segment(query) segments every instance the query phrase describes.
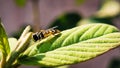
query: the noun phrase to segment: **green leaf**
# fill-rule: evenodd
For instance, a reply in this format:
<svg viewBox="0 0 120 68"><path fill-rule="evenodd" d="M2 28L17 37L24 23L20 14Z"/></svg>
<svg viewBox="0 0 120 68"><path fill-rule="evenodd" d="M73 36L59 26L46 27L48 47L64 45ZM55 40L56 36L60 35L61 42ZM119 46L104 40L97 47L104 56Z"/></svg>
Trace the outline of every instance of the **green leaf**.
<svg viewBox="0 0 120 68"><path fill-rule="evenodd" d="M8 38L9 43L10 47L10 50L13 51L15 46L14 47L15 43L16 45L17 39L13 38ZM2 53L0 51L0 61L2 57Z"/></svg>
<svg viewBox="0 0 120 68"><path fill-rule="evenodd" d="M97 17L102 18L109 17L109 18L117 16L120 14L120 3L118 1L114 0L108 0L104 2L100 9L96 14Z"/></svg>
<svg viewBox="0 0 120 68"><path fill-rule="evenodd" d="M2 53L6 56L9 54L10 50L10 49L7 36L2 24L1 22L0 24L0 49Z"/></svg>
<svg viewBox="0 0 120 68"><path fill-rule="evenodd" d="M85 19L87 18L81 20L77 23L77 27L78 26L85 24L98 23L103 23L113 25L112 20L109 18L99 18L95 17L91 17L89 18Z"/></svg>
<svg viewBox="0 0 120 68"><path fill-rule="evenodd" d="M104 24L86 24L88 25L84 25L67 30L61 32L61 34L54 36L49 36L49 37L44 39L40 41L38 41L27 50L26 51L18 60L20 63L30 65L38 65L51 67L52 66L57 66L73 64L81 62L86 61L102 54L118 46L120 46L120 33L118 29L110 25Z"/></svg>
<svg viewBox="0 0 120 68"><path fill-rule="evenodd" d="M75 4L78 6L84 3L86 1L84 0L75 0Z"/></svg>
<svg viewBox="0 0 120 68"><path fill-rule="evenodd" d="M16 46L15 46L17 43L17 39L15 38L8 38L9 44L10 44L10 48L11 52L15 49Z"/></svg>
<svg viewBox="0 0 120 68"><path fill-rule="evenodd" d="M20 7L24 7L26 4L27 0L15 0L16 5Z"/></svg>

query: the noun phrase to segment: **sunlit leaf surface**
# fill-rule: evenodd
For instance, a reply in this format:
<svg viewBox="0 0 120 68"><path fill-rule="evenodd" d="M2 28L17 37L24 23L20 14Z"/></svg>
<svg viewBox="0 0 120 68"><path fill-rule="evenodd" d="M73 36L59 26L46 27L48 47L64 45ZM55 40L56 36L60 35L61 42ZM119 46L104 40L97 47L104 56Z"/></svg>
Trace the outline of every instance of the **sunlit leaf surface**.
<svg viewBox="0 0 120 68"><path fill-rule="evenodd" d="M105 24L86 24L88 25L84 25L70 29L66 30L61 32L61 34L54 36L49 36L49 37L44 39L40 41L38 41L29 48L28 49L23 55L23 56L20 57L18 61L23 64L29 65L33 65L48 66L48 67L53 66L57 66L73 64L83 62L96 57L116 47L120 46L120 33L118 29L113 26Z"/></svg>

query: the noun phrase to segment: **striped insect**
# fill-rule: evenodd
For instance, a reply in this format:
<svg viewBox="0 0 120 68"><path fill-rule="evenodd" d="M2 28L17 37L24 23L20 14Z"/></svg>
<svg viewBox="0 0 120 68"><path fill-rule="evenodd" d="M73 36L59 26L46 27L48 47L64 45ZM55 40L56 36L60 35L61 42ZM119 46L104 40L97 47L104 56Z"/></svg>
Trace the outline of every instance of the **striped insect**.
<svg viewBox="0 0 120 68"><path fill-rule="evenodd" d="M36 41L41 40L51 35L55 35L60 33L60 30L57 29L57 26L53 27L49 29L45 30L40 30L40 31L33 34L33 39Z"/></svg>

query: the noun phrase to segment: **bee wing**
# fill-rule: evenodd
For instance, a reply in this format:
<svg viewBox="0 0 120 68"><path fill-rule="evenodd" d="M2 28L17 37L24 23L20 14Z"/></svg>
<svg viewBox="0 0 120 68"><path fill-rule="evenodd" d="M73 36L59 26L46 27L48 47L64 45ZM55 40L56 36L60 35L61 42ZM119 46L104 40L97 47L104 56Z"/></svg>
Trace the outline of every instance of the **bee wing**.
<svg viewBox="0 0 120 68"><path fill-rule="evenodd" d="M55 26L50 29L57 29L58 27L59 26Z"/></svg>

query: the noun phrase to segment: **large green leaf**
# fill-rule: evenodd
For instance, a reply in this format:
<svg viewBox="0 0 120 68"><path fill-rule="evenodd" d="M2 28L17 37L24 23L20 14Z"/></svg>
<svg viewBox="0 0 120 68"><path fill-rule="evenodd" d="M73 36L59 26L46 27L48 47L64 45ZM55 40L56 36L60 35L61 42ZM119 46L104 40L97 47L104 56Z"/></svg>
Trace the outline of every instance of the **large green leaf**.
<svg viewBox="0 0 120 68"><path fill-rule="evenodd" d="M10 49L7 36L2 24L1 22L0 24L0 49L3 54L7 56L9 54L10 50Z"/></svg>
<svg viewBox="0 0 120 68"><path fill-rule="evenodd" d="M50 67L51 66L59 66L64 65L73 64L89 60L90 59L102 54L120 45L120 33L118 29L110 25L104 24L86 24L88 25L84 25L67 30L61 32L61 34L54 36L49 36L49 37L37 42L29 48L26 51L23 55L23 56L20 57L18 61L23 64L32 65L41 65Z"/></svg>

